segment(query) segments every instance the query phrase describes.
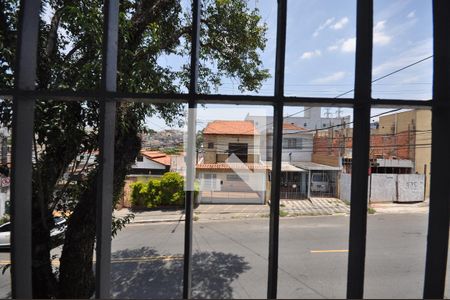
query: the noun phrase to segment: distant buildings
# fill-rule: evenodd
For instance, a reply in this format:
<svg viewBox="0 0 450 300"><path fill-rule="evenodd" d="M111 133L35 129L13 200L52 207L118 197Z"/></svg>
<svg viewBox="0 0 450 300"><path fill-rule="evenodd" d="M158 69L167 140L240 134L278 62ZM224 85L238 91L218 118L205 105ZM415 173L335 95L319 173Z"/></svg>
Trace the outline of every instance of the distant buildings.
<svg viewBox="0 0 450 300"><path fill-rule="evenodd" d="M183 144L183 135L184 135L183 131L174 129L168 129L164 130L158 131L153 131L141 135L142 143L142 148L156 149L171 148L182 148Z"/></svg>

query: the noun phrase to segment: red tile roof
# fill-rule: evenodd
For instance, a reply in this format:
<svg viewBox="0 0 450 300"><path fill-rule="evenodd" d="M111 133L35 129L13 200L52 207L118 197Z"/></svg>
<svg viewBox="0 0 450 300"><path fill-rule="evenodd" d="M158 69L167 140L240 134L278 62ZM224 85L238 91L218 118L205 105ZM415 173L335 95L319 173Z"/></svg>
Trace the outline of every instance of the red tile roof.
<svg viewBox="0 0 450 300"><path fill-rule="evenodd" d="M149 159L161 164L168 166L172 165L171 164L171 158L167 154L157 151L151 151L141 150L141 154Z"/></svg>
<svg viewBox="0 0 450 300"><path fill-rule="evenodd" d="M209 123L206 127L203 132L204 134L227 135L255 135L259 134L256 129L252 121L231 121L217 120Z"/></svg>
<svg viewBox="0 0 450 300"><path fill-rule="evenodd" d="M196 167L197 170L232 170L231 166L234 169L244 169L240 163L229 163L231 164L225 163L218 163L212 164L197 164ZM246 163L245 165L248 169L253 170L265 170L269 168L266 165L257 163Z"/></svg>
<svg viewBox="0 0 450 300"><path fill-rule="evenodd" d="M283 123L283 129L286 130L307 130L306 128L298 126L294 124L288 123Z"/></svg>

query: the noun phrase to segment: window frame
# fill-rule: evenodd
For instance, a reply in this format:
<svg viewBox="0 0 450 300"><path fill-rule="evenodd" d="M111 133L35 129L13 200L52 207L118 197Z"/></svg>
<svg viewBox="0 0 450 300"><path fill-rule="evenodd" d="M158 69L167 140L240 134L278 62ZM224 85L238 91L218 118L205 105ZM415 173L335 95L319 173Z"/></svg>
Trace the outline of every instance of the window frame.
<svg viewBox="0 0 450 300"><path fill-rule="evenodd" d="M287 0L278 0L275 77L274 94L270 96L198 94L200 6L200 0L193 0L191 63L189 92L184 94L120 93L116 91L118 17L119 0L106 0L104 8L103 65L102 88L97 91L55 91L35 90L40 1L22 0L20 7L18 38L16 78L14 89L0 90L0 97L13 100L13 114L11 196L12 229L11 236L11 281L13 298L32 298L31 275L31 244L32 145L35 99L73 101L90 99L100 101L100 175L97 205L96 298L109 298L110 284L112 186L113 180L114 150L115 106L117 101L148 101L154 103L188 103L188 137L186 159L186 179L188 188L186 192L183 288L183 299L191 298L193 209L195 168L195 130L196 118L195 109L198 104L233 104L272 105L274 110L273 161L271 180L271 202L270 213L267 297L274 300L277 296L281 162L283 127L283 106L306 105L352 107L354 116L353 144L352 149L353 156L351 193L347 298L362 298L364 294L364 279L367 221L367 171L370 131L370 109L380 107L432 108L433 139L432 160L440 162L434 165L431 181L429 221L425 271L424 298L440 298L444 296L448 246L449 206L450 192L447 187L446 176L438 176L450 170L450 140L447 133L447 121L450 117L450 28L446 22L450 17L450 1L433 1L434 52L433 99L425 101L388 99L373 99L371 95L373 36L373 0L357 0L355 86L353 98L333 98L289 97L284 95L284 77L286 38Z"/></svg>

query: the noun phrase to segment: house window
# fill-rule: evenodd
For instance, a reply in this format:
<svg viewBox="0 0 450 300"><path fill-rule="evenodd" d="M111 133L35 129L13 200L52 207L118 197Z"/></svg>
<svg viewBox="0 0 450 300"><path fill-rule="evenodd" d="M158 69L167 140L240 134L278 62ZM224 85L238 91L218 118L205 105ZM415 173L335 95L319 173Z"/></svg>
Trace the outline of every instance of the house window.
<svg viewBox="0 0 450 300"><path fill-rule="evenodd" d="M213 142L209 142L208 145L208 149L213 149L214 147L214 143Z"/></svg>
<svg viewBox="0 0 450 300"><path fill-rule="evenodd" d="M242 162L246 163L248 160L248 144L246 143L229 143L228 148L228 156L230 156L233 154L235 154Z"/></svg>
<svg viewBox="0 0 450 300"><path fill-rule="evenodd" d="M283 141L283 148L288 149L302 149L302 146L303 142L302 138L284 138Z"/></svg>

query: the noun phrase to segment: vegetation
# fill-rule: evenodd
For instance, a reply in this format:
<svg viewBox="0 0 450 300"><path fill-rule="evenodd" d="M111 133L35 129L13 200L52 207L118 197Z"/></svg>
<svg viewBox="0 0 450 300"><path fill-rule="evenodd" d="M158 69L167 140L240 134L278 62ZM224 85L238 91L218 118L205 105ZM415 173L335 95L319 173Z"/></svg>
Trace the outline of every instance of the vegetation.
<svg viewBox="0 0 450 300"><path fill-rule="evenodd" d="M185 195L184 188L184 178L176 172L169 172L164 174L161 179L155 179L157 178L150 179L146 182L136 182L131 185L131 196L132 204L139 207L155 208L161 206L180 206L184 205L184 199Z"/></svg>
<svg viewBox="0 0 450 300"><path fill-rule="evenodd" d="M10 216L7 214L6 214L1 217L0 218L0 225L4 224L10 221Z"/></svg>
<svg viewBox="0 0 450 300"><path fill-rule="evenodd" d="M46 100L37 102L35 117L32 218L33 222L33 265L32 274L34 298L90 298L94 293L93 257L95 241L95 202L99 177L97 163L87 168L76 158L82 155L96 155L98 148L99 105L97 101L76 101L64 102ZM190 64L191 13L182 0L120 0L119 31L118 90L122 92L138 92L169 93L185 91L189 84ZM101 84L103 13L103 0L43 0L39 33L38 63L36 88L40 90L98 90ZM266 43L266 25L262 23L258 10L248 8L246 0L204 0L202 4L201 41L199 91L205 93L217 88L225 76L235 80L241 91L258 90L269 74L263 67L259 56ZM154 104L121 101L117 105L114 174L114 203L122 193L125 175L139 153L141 142L139 136L145 129L145 119L157 114L168 123L179 123L185 107L176 103ZM0 89L12 88L14 82L19 0L0 0ZM54 273L51 263L50 231L53 225L52 214L55 209L71 212L60 261L59 275ZM11 129L12 123L12 102L4 98L0 103L0 122ZM61 177L68 172L83 173L85 176L75 176L67 183ZM180 66L171 66L160 62L176 56ZM168 201L164 193L159 201ZM181 197L177 196L175 202L181 204ZM119 227L127 223L115 222Z"/></svg>

